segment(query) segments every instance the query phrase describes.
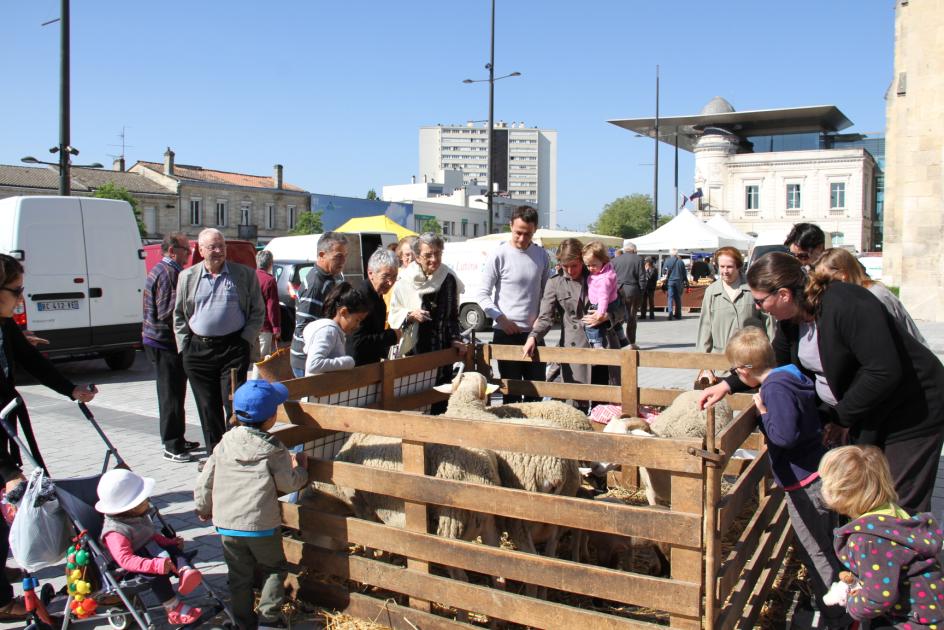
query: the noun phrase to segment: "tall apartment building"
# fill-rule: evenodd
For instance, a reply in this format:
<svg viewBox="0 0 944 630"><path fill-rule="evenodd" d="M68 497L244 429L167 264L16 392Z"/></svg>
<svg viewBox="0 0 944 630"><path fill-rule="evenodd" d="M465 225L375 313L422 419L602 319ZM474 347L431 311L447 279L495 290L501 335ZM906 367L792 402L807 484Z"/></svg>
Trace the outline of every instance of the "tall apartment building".
<svg viewBox="0 0 944 630"><path fill-rule="evenodd" d="M557 131L526 127L524 123L495 122L493 130L492 141L492 183L497 195L529 203L538 209L541 227L557 227ZM486 126L469 122L464 125L441 125L421 127L419 135L419 172L430 181L442 170L457 170L463 172L463 184L486 184L488 159Z"/></svg>

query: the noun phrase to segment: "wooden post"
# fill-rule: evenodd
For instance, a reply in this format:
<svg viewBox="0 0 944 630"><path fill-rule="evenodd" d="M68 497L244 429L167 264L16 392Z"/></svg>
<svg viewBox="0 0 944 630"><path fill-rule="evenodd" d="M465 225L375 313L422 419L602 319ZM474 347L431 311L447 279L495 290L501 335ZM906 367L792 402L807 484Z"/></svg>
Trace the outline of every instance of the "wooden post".
<svg viewBox="0 0 944 630"><path fill-rule="evenodd" d="M714 630L719 606L717 587L717 575L720 564L720 532L718 532L718 509L717 505L720 498L722 469L708 460L706 466L706 498L704 508L705 576L705 613L707 630ZM712 454L717 453L715 435L716 428L715 409L711 407L707 409L706 443L706 450Z"/></svg>
<svg viewBox="0 0 944 630"><path fill-rule="evenodd" d="M410 473L425 474L425 461L424 444L421 442L402 440L402 448L403 470ZM405 500L404 504L405 512L405 526L407 530L427 533L427 508L425 504ZM408 558L407 566L408 570L423 573L429 573L429 563ZM410 597L410 606L421 611L430 612L430 602Z"/></svg>
<svg viewBox="0 0 944 630"><path fill-rule="evenodd" d="M704 505L703 497L704 487L704 468L702 473L689 473L671 472L671 510L703 515ZM702 549L704 542L703 536L697 548L689 548L673 545L671 549L671 578L702 585L704 578ZM681 629L700 629L702 625L702 615L681 615L675 614L670 616L670 627Z"/></svg>
<svg viewBox="0 0 944 630"><path fill-rule="evenodd" d="M620 379L621 393L621 406L623 414L632 417L637 416L639 403L638 374L639 352L628 347L621 351ZM639 472L637 467L626 462L621 462L621 469L619 476L619 486L625 489L636 488L640 486Z"/></svg>
<svg viewBox="0 0 944 630"><path fill-rule="evenodd" d="M389 409L393 408L395 393L394 385L395 381L393 366L393 360L381 360L381 377L379 401L381 409Z"/></svg>

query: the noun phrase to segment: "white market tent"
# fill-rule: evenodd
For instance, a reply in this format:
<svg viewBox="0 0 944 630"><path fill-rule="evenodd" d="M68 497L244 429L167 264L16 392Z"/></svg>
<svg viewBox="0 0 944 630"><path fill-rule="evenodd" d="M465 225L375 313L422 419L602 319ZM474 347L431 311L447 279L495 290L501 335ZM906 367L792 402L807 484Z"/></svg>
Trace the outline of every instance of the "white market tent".
<svg viewBox="0 0 944 630"><path fill-rule="evenodd" d="M695 217L688 209L682 209L678 215L669 222L652 232L643 236L626 240L635 244L639 253L654 253L667 252L673 248L677 249L681 252L704 251L713 251L723 246L730 246L746 250L749 245L749 241L739 239L724 235Z"/></svg>
<svg viewBox="0 0 944 630"><path fill-rule="evenodd" d="M705 223L726 237L727 236L744 242L746 246L738 249L747 249L754 240L754 238L739 230L726 219L723 216L715 214Z"/></svg>
<svg viewBox="0 0 944 630"><path fill-rule="evenodd" d="M619 237L571 231L540 228L534 234L533 241L544 248L554 249L564 240L571 238L579 239L584 244L594 241L599 241L609 247L622 247L623 240ZM501 233L491 234L471 239L466 242L493 241L503 242L509 240L510 232Z"/></svg>

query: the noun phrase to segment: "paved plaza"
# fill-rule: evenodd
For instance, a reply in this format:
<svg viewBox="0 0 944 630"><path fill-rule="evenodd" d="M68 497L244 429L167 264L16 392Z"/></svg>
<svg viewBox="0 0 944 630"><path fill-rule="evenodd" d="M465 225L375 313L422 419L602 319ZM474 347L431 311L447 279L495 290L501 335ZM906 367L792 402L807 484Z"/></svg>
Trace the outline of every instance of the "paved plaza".
<svg viewBox="0 0 944 630"><path fill-rule="evenodd" d="M225 592L225 570L219 538L211 527L198 521L194 513L192 492L197 473L197 463L172 463L162 459L162 446L158 437L158 418L153 369L140 352L132 369L111 373L101 360L59 364L60 370L77 383L96 383L101 392L89 406L120 454L136 472L156 479L156 493L152 500L192 548L198 549L198 566L215 587ZM43 455L53 477L74 477L100 473L105 456L105 447L74 404L41 385L25 383L18 388L26 401ZM693 349L698 319L697 314L688 314L680 321L666 321L664 317L640 322L638 338L642 350L684 351ZM689 388L696 374L692 370L640 369L640 385L644 387ZM944 357L944 323L917 322L939 357ZM204 442L191 394L186 405L188 439ZM939 476L933 509L939 517L944 516L944 480ZM42 581L50 581L59 587L64 581L59 568L38 573ZM557 337L548 337L548 346L556 343ZM0 624L0 627L16 627L16 624Z"/></svg>

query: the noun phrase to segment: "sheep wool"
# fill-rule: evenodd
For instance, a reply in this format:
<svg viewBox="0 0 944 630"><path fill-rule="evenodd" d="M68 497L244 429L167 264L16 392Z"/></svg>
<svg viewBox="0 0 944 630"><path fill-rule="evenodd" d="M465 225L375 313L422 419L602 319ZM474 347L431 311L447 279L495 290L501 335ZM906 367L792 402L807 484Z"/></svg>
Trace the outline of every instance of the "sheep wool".
<svg viewBox="0 0 944 630"><path fill-rule="evenodd" d="M659 437L676 438L697 438L706 436L707 411L698 408L697 399L701 392L695 391L687 391L678 396L661 414L652 420L650 427L653 433ZM725 398L714 405L715 412L716 434L733 420L733 411Z"/></svg>

